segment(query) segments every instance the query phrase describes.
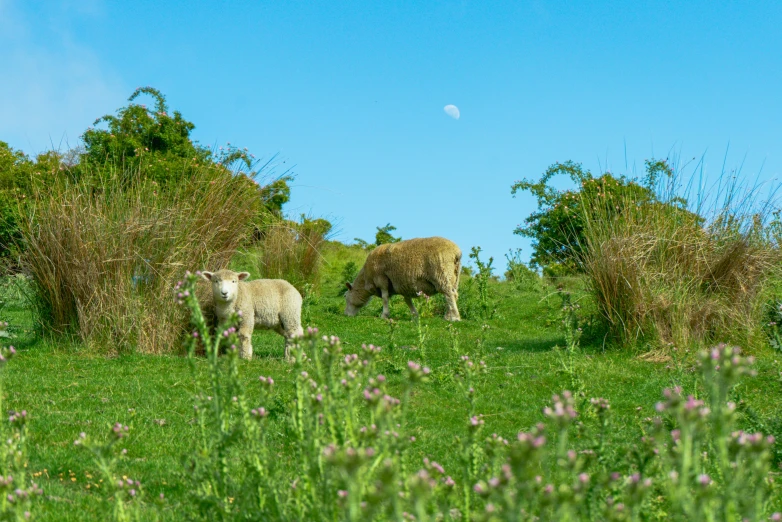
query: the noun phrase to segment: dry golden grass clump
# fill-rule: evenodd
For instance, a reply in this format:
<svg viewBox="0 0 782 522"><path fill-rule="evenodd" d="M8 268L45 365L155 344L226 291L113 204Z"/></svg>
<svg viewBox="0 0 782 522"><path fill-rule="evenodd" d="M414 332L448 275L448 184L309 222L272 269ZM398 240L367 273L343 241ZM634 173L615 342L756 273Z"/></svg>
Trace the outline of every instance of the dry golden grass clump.
<svg viewBox="0 0 782 522"><path fill-rule="evenodd" d="M239 245L246 239L250 226L261 210L258 186L244 175L235 176L223 169L205 169L175 186L162 191L154 182L140 181L129 186L118 181L125 176L116 176L97 183L86 182L63 183L36 194L33 208L22 227L25 250L21 263L32 278L39 318L44 328L57 333L73 333L99 351L117 352L130 349L148 353L162 353L178 349L177 341L188 323L172 295L174 286L187 270L224 268Z"/></svg>
<svg viewBox="0 0 782 522"><path fill-rule="evenodd" d="M730 203L726 204L709 221L677 204L652 203L636 204L626 203L622 213L609 219L606 212L598 206L587 207L585 223L586 252L581 262L599 311L619 340L631 343L641 338L656 339L658 347L681 346L713 341L740 342L745 346L757 340L762 325L763 291L779 260L778 249L766 238L759 214L730 211Z"/></svg>
<svg viewBox="0 0 782 522"><path fill-rule="evenodd" d="M331 227L330 223L321 219L308 219L303 216L300 223L284 220L280 220L267 224L258 243L258 254L255 268L262 278L277 279L284 279L291 283L304 295L306 285L310 285L310 290L318 289L320 281L321 252Z"/></svg>

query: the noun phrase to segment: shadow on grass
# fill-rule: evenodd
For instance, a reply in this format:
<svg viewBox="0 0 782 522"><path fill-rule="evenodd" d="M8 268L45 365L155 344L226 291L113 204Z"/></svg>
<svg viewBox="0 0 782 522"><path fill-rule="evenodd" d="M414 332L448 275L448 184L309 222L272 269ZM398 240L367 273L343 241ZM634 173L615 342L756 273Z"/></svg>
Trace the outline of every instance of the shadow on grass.
<svg viewBox="0 0 782 522"><path fill-rule="evenodd" d="M506 352L513 353L527 352L530 353L540 353L552 351L555 346L563 346L565 342L564 336L558 336L546 339L536 338L512 340L504 342L502 345Z"/></svg>

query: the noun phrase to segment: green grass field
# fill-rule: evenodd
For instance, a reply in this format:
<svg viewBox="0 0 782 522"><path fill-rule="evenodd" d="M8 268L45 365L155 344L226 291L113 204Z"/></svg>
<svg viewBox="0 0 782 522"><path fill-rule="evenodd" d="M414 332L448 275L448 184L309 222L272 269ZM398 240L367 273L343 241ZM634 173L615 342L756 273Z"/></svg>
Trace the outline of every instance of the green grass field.
<svg viewBox="0 0 782 522"><path fill-rule="evenodd" d="M157 513L165 520L177 520L187 499L187 484L183 479L183 457L191 450L196 433L192 400L205 376L206 362L201 359L194 362L195 376L186 356L97 356L80 344L39 338L33 334L32 314L17 302L11 302L0 315L12 324L18 355L4 369L3 388L6 409L29 411L29 468L44 489L43 499L37 501L36 512L40 520L107 520L111 508L100 493L101 483L87 453L73 444L81 431L98 438L107 436L110 425L120 421L132 428L125 444L128 458L120 462L122 473L142 482L147 498L166 497ZM432 370L431 379L414 389L409 420L419 457L432 456L448 470L459 467L456 437L464 433L468 409L453 372L461 353L486 361L488 369L476 385L478 411L484 414L485 434L498 433L509 438L543 420L542 410L553 394L566 389L582 389L585 398L602 396L611 402L615 420L609 438L625 447L640 436L643 419L652 415L663 388L678 384L688 393L700 394L693 359L685 353L680 361L649 362L604 342L601 334L584 337L580 352L570 356L555 347L565 345L560 316L561 301L552 286L519 291L512 283L492 282L491 287L497 314L489 320L467 319L450 328L442 318L432 315L421 320L426 330L423 359ZM400 383L408 360L422 360L418 330L401 298L394 299L391 313L397 325L392 339L389 323L379 318L380 304L376 298L355 319L343 316L344 300L337 295L342 267L347 260L361 261L361 251L330 246L325 249L324 275L317 298L304 315L322 333L340 336L347 354L368 342L383 347L378 367L393 385ZM779 354L769 348L756 354L758 376L744 379L739 389L744 423L755 430L779 424L782 408ZM273 377L278 384L279 410L270 425L282 438L294 379L290 366L283 361L283 342L277 334L257 332L253 338L256 358L239 366L251 399L259 374ZM237 259L238 266L249 266L252 257L246 255Z"/></svg>

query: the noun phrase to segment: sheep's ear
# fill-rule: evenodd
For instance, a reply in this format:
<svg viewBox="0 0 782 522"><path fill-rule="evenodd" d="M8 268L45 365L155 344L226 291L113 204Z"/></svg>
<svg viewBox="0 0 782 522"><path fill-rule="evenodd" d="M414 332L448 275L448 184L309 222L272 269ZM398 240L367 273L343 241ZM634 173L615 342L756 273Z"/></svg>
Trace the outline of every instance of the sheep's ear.
<svg viewBox="0 0 782 522"><path fill-rule="evenodd" d="M243 280L249 277L251 275L247 272L242 272L238 274L238 278L239 280Z"/></svg>
<svg viewBox="0 0 782 522"><path fill-rule="evenodd" d="M352 290L353 288L352 284L348 282L345 283L348 290Z"/></svg>
<svg viewBox="0 0 782 522"><path fill-rule="evenodd" d="M212 272L207 271L203 271L202 270L201 275L205 280L210 281L212 280L213 274Z"/></svg>

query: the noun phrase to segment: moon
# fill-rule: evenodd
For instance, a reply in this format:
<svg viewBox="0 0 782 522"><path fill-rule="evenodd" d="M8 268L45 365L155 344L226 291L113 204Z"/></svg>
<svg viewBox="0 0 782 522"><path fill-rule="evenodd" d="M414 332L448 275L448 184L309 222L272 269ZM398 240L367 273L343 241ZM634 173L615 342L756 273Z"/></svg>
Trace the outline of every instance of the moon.
<svg viewBox="0 0 782 522"><path fill-rule="evenodd" d="M449 104L450 105L446 105L443 109L446 114L450 117L456 120L460 119L460 113L459 109L455 105Z"/></svg>

